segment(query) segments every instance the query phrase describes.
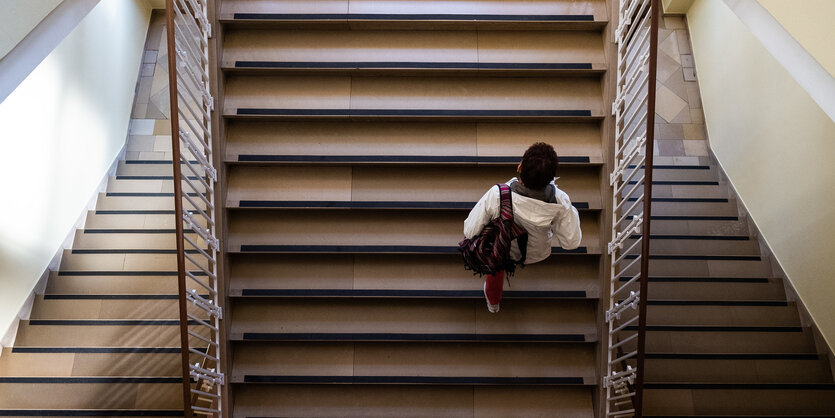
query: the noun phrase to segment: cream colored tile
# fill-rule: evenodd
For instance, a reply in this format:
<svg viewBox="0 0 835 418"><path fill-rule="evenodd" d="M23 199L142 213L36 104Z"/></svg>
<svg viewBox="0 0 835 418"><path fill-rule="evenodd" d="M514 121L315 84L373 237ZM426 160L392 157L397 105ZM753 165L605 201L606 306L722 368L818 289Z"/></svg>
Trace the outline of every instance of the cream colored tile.
<svg viewBox="0 0 835 418"><path fill-rule="evenodd" d="M139 159L139 153L137 150L136 152L132 151L127 151L125 154L125 159L128 160L132 160Z"/></svg>
<svg viewBox="0 0 835 418"><path fill-rule="evenodd" d="M658 144L659 155L664 156L680 156L685 155L685 151L682 140L660 140L655 142Z"/></svg>
<svg viewBox="0 0 835 418"><path fill-rule="evenodd" d="M683 67L690 68L694 67L694 63L692 54L683 54L679 57L681 58L681 62Z"/></svg>
<svg viewBox="0 0 835 418"><path fill-rule="evenodd" d="M170 152L172 149L172 139L170 135L157 135L155 137L153 150L160 152Z"/></svg>
<svg viewBox="0 0 835 418"><path fill-rule="evenodd" d="M687 99L687 92L683 75L682 69L680 67L661 84L667 87L677 95L683 99Z"/></svg>
<svg viewBox="0 0 835 418"><path fill-rule="evenodd" d="M693 109L702 108L702 105L698 83L694 82L685 82L685 86L687 91L687 102L690 108Z"/></svg>
<svg viewBox="0 0 835 418"><path fill-rule="evenodd" d="M684 124L683 127L684 139L689 140L703 140L706 138L705 133L705 126L701 124Z"/></svg>
<svg viewBox="0 0 835 418"><path fill-rule="evenodd" d="M674 124L689 124L692 122L691 118L690 109L685 107L671 122ZM686 136L686 130L684 134L685 135L685 139L689 139Z"/></svg>
<svg viewBox="0 0 835 418"><path fill-rule="evenodd" d="M708 150L707 141L684 141L684 151L686 156L708 156Z"/></svg>
<svg viewBox="0 0 835 418"><path fill-rule="evenodd" d="M133 109L131 116L133 118L146 118L147 104L141 103L135 103Z"/></svg>
<svg viewBox="0 0 835 418"><path fill-rule="evenodd" d="M137 104L148 103L151 95L151 87L152 77L140 77L136 94L135 101Z"/></svg>
<svg viewBox="0 0 835 418"><path fill-rule="evenodd" d="M154 130L155 121L151 119L131 119L129 127L129 135L152 135Z"/></svg>
<svg viewBox="0 0 835 418"><path fill-rule="evenodd" d="M171 126L170 121L166 120L155 120L155 122L152 134L155 135L171 135Z"/></svg>
<svg viewBox="0 0 835 418"><path fill-rule="evenodd" d="M691 123L697 123L704 124L705 122L703 113L701 108L696 108L698 109L690 109L691 121Z"/></svg>
<svg viewBox="0 0 835 418"><path fill-rule="evenodd" d="M158 52L156 51L145 51L143 57L143 63L155 63L157 60L157 56Z"/></svg>
<svg viewBox="0 0 835 418"><path fill-rule="evenodd" d="M127 142L126 151L135 151L139 152L144 151L154 151L154 136L136 135L130 135Z"/></svg>
<svg viewBox="0 0 835 418"><path fill-rule="evenodd" d="M665 81L672 76L675 72L680 70L680 64L664 53L658 55L657 75L657 79L662 82Z"/></svg>
<svg viewBox="0 0 835 418"><path fill-rule="evenodd" d="M656 124L656 139L676 140L684 139L684 136L682 124L666 124L662 123L660 124Z"/></svg>
<svg viewBox="0 0 835 418"><path fill-rule="evenodd" d="M685 23L683 18L679 16L665 16L664 19L665 29L685 29Z"/></svg>
<svg viewBox="0 0 835 418"><path fill-rule="evenodd" d="M684 68L683 71L683 76L685 81L697 81L696 72L695 73L695 68Z"/></svg>
<svg viewBox="0 0 835 418"><path fill-rule="evenodd" d="M677 33L673 31L664 41L660 43L659 48L661 51L681 65L680 53L677 38Z"/></svg>
<svg viewBox="0 0 835 418"><path fill-rule="evenodd" d="M676 30L675 33L678 44L678 48L681 54L691 54L691 49L688 35L686 30Z"/></svg>
<svg viewBox="0 0 835 418"><path fill-rule="evenodd" d="M679 157L674 157L674 162L672 162L676 165L700 165L700 161L698 157L678 156Z"/></svg>
<svg viewBox="0 0 835 418"><path fill-rule="evenodd" d="M155 64L142 64L140 68L140 76L143 77L153 77L154 73Z"/></svg>
<svg viewBox="0 0 835 418"><path fill-rule="evenodd" d="M656 113L660 115L667 122L671 121L689 104L665 86L662 85L657 88L656 107Z"/></svg>
<svg viewBox="0 0 835 418"><path fill-rule="evenodd" d="M139 159L142 160L163 160L164 158L164 153L162 152L140 152Z"/></svg>

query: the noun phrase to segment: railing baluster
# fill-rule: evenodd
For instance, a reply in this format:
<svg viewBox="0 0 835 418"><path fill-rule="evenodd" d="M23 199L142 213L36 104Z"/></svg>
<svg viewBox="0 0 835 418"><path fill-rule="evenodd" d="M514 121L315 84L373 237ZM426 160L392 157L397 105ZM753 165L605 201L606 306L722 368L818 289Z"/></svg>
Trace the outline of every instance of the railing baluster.
<svg viewBox="0 0 835 418"><path fill-rule="evenodd" d="M223 310L218 301L217 253L221 250L215 231L214 185L217 180L217 172L212 163L212 115L214 101L209 89L209 38L211 34L211 24L208 19L206 0L166 0L168 37L169 81L171 108L172 144L178 275L183 386L184 416L190 418L195 414L219 417L223 407L221 386L225 383L220 356L220 332ZM209 292L207 297L185 287L187 277ZM208 344L205 352L188 345L191 337ZM183 164L198 182L182 176ZM188 312L187 303L192 303L198 308L197 315ZM203 359L194 365L188 361L192 353ZM184 232L186 224L199 238L188 237ZM195 200L184 190L184 186L200 198ZM185 251L186 244L190 245L194 250ZM197 215L206 220L198 222ZM205 279L195 274L205 274ZM190 205L189 211L183 208Z"/></svg>
<svg viewBox="0 0 835 418"><path fill-rule="evenodd" d="M608 304L605 319L608 324L607 369L602 385L606 398L605 417L641 416L643 387L647 289L649 257L654 129L654 117L657 52L658 0L620 0L618 15L619 21L615 32L618 60L616 68L616 97L611 106L615 121L614 165L609 180L612 190L612 234L608 249L611 275ZM630 274L630 278L621 284L621 277L640 263L640 272ZM621 350L627 344L635 344L633 351L624 354ZM630 239L635 239L629 246L625 243Z"/></svg>

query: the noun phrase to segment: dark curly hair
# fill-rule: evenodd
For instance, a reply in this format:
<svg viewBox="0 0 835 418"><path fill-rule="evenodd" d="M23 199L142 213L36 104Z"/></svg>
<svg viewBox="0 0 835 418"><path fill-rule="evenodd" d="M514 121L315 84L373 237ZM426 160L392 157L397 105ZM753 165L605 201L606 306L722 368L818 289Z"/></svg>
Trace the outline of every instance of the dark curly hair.
<svg viewBox="0 0 835 418"><path fill-rule="evenodd" d="M537 142L530 146L525 152L522 158L521 164L520 177L523 184L530 189L543 189L553 180L556 175L558 164L557 154L553 147L547 143Z"/></svg>

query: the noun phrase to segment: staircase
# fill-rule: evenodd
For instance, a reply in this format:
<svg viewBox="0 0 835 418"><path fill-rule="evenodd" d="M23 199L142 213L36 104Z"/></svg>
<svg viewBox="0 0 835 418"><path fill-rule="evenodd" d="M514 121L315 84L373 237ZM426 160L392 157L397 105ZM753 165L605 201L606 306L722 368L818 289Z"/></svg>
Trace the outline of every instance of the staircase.
<svg viewBox="0 0 835 418"><path fill-rule="evenodd" d="M652 238L649 291L644 416L671 417L700 416L742 417L789 416L835 416L835 387L826 354L817 351L810 328L801 324L796 304L787 300L781 279L776 278L768 258L763 255L744 212L740 211L714 160L708 165L658 166L654 169Z"/></svg>
<svg viewBox="0 0 835 418"><path fill-rule="evenodd" d="M600 294L602 122L605 112L601 77L607 69L602 34L608 19L605 1L329 2L225 1L221 4L225 147L232 358L233 416L593 416L596 386L597 300ZM498 315L487 313L480 279L465 271L457 250L467 212L489 187L512 178L523 151L536 140L553 143L561 157L559 186L569 193L581 213L584 241L575 252L556 248L550 260L524 268L512 282Z"/></svg>
<svg viewBox="0 0 835 418"><path fill-rule="evenodd" d="M173 226L173 202L170 160L133 160L120 160L115 176L109 179L106 192L99 195L95 209L87 214L85 227L76 231L72 247L64 251L59 270L50 274L44 294L37 296L29 320L21 322L13 348L5 348L0 359L0 416L182 416L181 374L175 245ZM170 149L170 137L158 136L147 151L161 155ZM147 120L151 134L166 135L167 120ZM154 136L131 136L127 146L131 150Z"/></svg>

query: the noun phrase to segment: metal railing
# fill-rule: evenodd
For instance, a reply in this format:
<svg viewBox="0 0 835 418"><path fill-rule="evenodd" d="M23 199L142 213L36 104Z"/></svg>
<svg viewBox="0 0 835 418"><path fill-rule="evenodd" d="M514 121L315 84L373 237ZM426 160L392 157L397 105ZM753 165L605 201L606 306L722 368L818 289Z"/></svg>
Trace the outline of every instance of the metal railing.
<svg viewBox="0 0 835 418"><path fill-rule="evenodd" d="M168 61L172 139L173 171L182 365L184 412L186 418L196 415L221 416L224 375L221 371L220 349L221 339L220 332L223 313L218 296L217 256L220 249L215 230L216 226L214 199L217 171L212 164L212 113L214 109L214 100L210 92L209 40L212 28L208 18L208 0L166 0Z"/></svg>
<svg viewBox="0 0 835 418"><path fill-rule="evenodd" d="M607 353L607 370L602 383L605 391L606 417L642 416L645 335L650 233L653 151L658 20L658 0L619 0L619 22L615 35L617 47L617 93L612 109L615 120L615 150L613 170L610 175L610 183L613 189L612 239L608 246L611 262L609 297L605 320L608 326Z"/></svg>

